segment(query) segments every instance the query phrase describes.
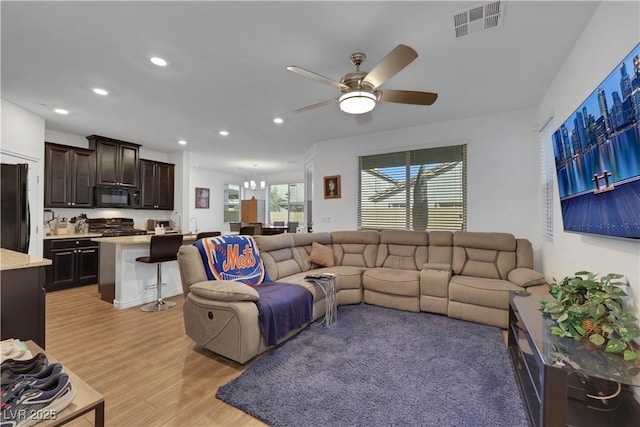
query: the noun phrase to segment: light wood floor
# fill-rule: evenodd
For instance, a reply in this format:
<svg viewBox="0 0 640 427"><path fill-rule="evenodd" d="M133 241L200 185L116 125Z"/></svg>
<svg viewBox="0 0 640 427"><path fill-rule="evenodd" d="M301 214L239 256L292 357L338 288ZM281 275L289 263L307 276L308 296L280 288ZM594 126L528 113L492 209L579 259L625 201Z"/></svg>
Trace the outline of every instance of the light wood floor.
<svg viewBox="0 0 640 427"><path fill-rule="evenodd" d="M136 308L117 310L110 304L100 300L96 284L79 288L48 293L46 297L46 350L103 395L105 399L107 426L265 426L261 422L215 398L216 389L241 373L245 367L198 348L184 333L182 317L182 296L169 298L177 303L177 307L161 313L145 313ZM69 424L76 427L93 425L93 413Z"/></svg>

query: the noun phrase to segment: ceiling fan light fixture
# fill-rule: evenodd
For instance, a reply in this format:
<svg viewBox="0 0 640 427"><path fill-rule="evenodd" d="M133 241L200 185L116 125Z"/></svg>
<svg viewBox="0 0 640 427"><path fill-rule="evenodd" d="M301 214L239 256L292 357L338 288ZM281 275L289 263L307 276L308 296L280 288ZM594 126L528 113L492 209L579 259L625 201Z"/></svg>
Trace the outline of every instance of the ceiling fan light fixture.
<svg viewBox="0 0 640 427"><path fill-rule="evenodd" d="M363 114L373 110L376 104L376 95L366 91L355 90L342 94L339 99L340 109L345 112L351 114Z"/></svg>

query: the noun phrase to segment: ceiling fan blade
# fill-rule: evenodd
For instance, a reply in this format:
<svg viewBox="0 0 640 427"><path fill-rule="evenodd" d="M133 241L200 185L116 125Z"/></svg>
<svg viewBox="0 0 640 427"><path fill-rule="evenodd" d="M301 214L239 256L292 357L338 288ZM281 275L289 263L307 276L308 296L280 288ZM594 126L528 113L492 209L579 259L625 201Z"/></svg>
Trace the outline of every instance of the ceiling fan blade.
<svg viewBox="0 0 640 427"><path fill-rule="evenodd" d="M291 71L304 77L312 79L323 83L338 89L343 89L347 90L350 88L344 84L321 75L303 68L295 66L286 66L287 70Z"/></svg>
<svg viewBox="0 0 640 427"><path fill-rule="evenodd" d="M338 101L338 97L307 106L294 110L292 111L295 113L300 113L309 110L321 107L327 105L332 104Z"/></svg>
<svg viewBox="0 0 640 427"><path fill-rule="evenodd" d="M371 70L364 78L363 80L373 85L374 88L378 87L388 80L390 78L403 69L418 57L417 51L408 46L400 44L390 52L375 66Z"/></svg>
<svg viewBox="0 0 640 427"><path fill-rule="evenodd" d="M379 91L379 101L386 102L420 105L432 105L437 100L438 94L436 93L415 91L395 90L385 90L383 91Z"/></svg>

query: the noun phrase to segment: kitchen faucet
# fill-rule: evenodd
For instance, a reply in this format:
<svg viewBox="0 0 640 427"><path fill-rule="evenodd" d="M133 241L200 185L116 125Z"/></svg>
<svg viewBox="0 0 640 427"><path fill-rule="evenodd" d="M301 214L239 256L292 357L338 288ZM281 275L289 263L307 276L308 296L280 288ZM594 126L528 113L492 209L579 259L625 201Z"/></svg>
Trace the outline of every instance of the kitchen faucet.
<svg viewBox="0 0 640 427"><path fill-rule="evenodd" d="M197 234L198 232L198 227L197 218L193 217L191 217L189 222L189 226L193 220L194 222L195 220L195 232L194 230L193 234Z"/></svg>

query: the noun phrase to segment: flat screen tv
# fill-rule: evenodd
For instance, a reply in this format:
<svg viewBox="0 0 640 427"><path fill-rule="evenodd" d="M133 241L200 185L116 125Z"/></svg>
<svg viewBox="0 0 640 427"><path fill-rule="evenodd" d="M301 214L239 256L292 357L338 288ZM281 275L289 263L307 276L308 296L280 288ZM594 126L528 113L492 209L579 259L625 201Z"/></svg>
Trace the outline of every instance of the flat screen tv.
<svg viewBox="0 0 640 427"><path fill-rule="evenodd" d="M640 44L638 44L556 131L552 137L563 223L566 231L595 234L640 240Z"/></svg>

